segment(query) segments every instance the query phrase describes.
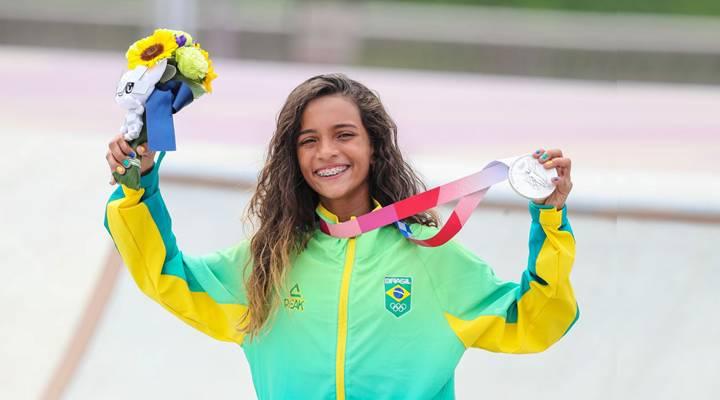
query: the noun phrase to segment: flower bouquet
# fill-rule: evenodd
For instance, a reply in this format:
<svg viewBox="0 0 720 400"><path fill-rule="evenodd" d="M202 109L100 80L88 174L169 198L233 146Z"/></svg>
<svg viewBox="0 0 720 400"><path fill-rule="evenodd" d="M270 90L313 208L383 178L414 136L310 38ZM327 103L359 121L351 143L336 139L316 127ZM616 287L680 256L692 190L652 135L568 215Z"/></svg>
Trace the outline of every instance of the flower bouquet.
<svg viewBox="0 0 720 400"><path fill-rule="evenodd" d="M147 143L146 148L152 151L175 151L175 136L172 115L202 95L212 91L211 83L217 76L207 52L200 47L189 34L181 31L165 29L156 29L152 35L137 41L130 46L126 54L128 69L121 78L116 90L115 99L126 111L125 119L121 129L124 138L134 150L139 145ZM124 161L125 173L113 172L113 177L117 182L137 190L140 186L140 160L135 157Z"/></svg>

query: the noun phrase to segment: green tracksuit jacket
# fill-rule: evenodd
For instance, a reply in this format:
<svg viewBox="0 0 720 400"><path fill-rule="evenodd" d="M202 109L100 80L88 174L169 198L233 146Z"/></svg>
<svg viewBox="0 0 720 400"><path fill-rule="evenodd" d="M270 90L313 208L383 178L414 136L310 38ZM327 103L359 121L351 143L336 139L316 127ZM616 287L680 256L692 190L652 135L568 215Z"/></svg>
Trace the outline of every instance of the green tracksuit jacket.
<svg viewBox="0 0 720 400"><path fill-rule="evenodd" d="M454 399L454 370L465 350L471 347L506 353L542 352L562 337L579 317L578 308L569 279L576 245L565 211L529 204L531 220L528 263L519 283L500 281L485 262L454 240L435 248L418 247L404 238L393 224L349 239L336 239L317 230L306 249L296 258L289 272L280 309L270 328L254 341L246 341L233 327L248 305L243 285L243 266L249 255L247 239L225 249L199 256L184 254L177 247L170 216L159 190L159 171L164 151L151 172L142 178L139 191L121 185L110 197L106 206L105 225L137 285L147 295L183 321L217 339L242 345L252 372L258 399ZM335 224L338 219L320 205L317 216ZM412 224L413 230L429 234L432 229Z"/></svg>

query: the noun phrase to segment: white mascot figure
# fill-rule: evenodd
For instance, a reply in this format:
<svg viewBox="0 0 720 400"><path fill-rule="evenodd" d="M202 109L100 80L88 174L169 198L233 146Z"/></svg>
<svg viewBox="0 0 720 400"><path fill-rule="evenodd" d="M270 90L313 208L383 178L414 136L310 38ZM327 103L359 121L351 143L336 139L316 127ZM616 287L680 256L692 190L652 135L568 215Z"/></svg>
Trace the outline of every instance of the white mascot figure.
<svg viewBox="0 0 720 400"><path fill-rule="evenodd" d="M167 67L167 59L162 59L150 68L141 65L124 73L119 82L116 90L115 101L122 107L127 110L124 122L121 128L121 132L127 142L138 138L142 129L143 121L142 117L145 110L145 103L154 90L156 83L160 82Z"/></svg>

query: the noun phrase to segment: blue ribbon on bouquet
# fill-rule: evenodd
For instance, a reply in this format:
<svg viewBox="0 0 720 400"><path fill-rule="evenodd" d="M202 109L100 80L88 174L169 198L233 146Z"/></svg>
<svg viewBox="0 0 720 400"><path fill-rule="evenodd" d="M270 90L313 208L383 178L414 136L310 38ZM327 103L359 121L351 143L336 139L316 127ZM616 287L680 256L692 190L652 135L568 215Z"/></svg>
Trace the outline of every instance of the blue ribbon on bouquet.
<svg viewBox="0 0 720 400"><path fill-rule="evenodd" d="M193 101L193 93L189 86L185 83L176 79L172 79L163 83L157 83L154 90L146 101L145 108L145 120L147 132L149 149L153 151L176 151L175 135L173 119L172 115L179 111Z"/></svg>

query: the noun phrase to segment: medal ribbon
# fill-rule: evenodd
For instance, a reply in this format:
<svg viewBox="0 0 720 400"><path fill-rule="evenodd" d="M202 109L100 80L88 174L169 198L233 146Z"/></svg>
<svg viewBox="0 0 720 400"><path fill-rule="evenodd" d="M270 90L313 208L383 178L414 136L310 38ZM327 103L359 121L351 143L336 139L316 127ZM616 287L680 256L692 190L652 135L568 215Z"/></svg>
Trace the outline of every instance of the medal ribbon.
<svg viewBox="0 0 720 400"><path fill-rule="evenodd" d="M407 239L421 246L432 247L440 246L454 237L461 229L479 203L484 199L485 195L491 186L507 179L510 161L505 160L491 162L480 171L465 177L437 187L383 207L379 209L342 223L329 224L321 218L319 223L321 231L333 237L344 238L354 237L366 232L394 223ZM414 237L408 225L401 220L458 199L459 200L448 220L434 236L426 239L418 239Z"/></svg>

